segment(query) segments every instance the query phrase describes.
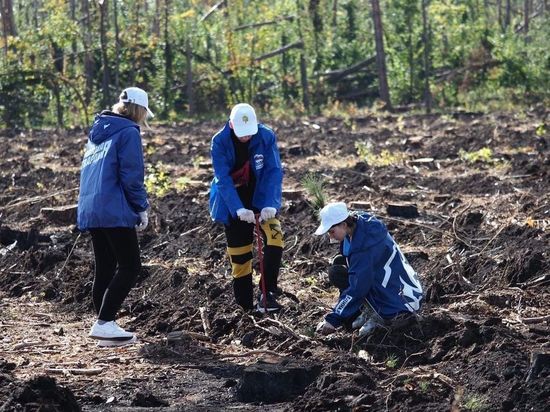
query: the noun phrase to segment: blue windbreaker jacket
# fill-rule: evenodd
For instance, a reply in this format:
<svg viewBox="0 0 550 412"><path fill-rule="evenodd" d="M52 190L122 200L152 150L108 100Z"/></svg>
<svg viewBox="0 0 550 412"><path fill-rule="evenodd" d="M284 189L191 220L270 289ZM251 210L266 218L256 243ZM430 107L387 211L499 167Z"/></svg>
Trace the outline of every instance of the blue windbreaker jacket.
<svg viewBox="0 0 550 412"><path fill-rule="evenodd" d="M279 210L281 205L281 197L283 172L274 131L262 124L258 124L258 133L251 138L249 145L249 159L251 167L251 172L255 174L256 183L252 201L253 207L260 210L266 207L272 207ZM234 146L231 139L231 130L228 121L223 128L212 138L211 147L211 154L214 173L214 177L211 183L209 204L212 220L223 223L228 225L230 217L237 218L236 211L244 207L238 195L231 177L232 172L236 162Z"/></svg>
<svg viewBox="0 0 550 412"><path fill-rule="evenodd" d="M342 248L348 262L349 287L342 292L338 302L331 313L324 318L335 327L341 326L344 321L357 314L366 299L382 318L390 318L402 312L412 312L420 309L422 294L422 288L414 270L409 264L383 223L367 213L358 214L357 225L352 237L349 241L349 248Z"/></svg>
<svg viewBox="0 0 550 412"><path fill-rule="evenodd" d="M95 118L89 137L82 163L80 181L80 190L78 204L78 226L80 230L103 227L134 227L139 221L138 213L147 209L149 205L144 185L144 166L141 137L138 124L127 118L110 112L103 112Z"/></svg>

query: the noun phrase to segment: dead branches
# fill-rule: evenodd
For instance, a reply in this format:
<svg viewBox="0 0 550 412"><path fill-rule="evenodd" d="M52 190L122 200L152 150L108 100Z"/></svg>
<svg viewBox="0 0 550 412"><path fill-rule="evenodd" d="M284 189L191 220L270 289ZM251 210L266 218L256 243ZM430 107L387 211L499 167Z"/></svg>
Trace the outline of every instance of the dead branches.
<svg viewBox="0 0 550 412"><path fill-rule="evenodd" d="M41 196L37 196L30 198L24 199L20 199L22 198L16 199L16 203L11 203L7 205L0 208L0 210L8 210L12 208L26 204L38 203L39 202L58 195L72 192L77 190L80 188L73 188L71 189L63 190Z"/></svg>
<svg viewBox="0 0 550 412"><path fill-rule="evenodd" d="M207 315L207 311L206 307L200 307L199 309L200 315L202 322L203 328L206 336L208 337L210 333L211 328Z"/></svg>
<svg viewBox="0 0 550 412"><path fill-rule="evenodd" d="M277 327L283 330L299 341L313 342L313 340L309 337L296 332L291 328L278 320L270 318L265 318L257 322L254 317L249 315L249 318L254 322L254 326L270 334L277 336L281 336L282 334L280 330ZM272 326L262 326L266 323L272 323Z"/></svg>
<svg viewBox="0 0 550 412"><path fill-rule="evenodd" d="M100 374L103 372L103 368L57 368L44 368L45 372L53 374L65 374L80 375L91 376Z"/></svg>

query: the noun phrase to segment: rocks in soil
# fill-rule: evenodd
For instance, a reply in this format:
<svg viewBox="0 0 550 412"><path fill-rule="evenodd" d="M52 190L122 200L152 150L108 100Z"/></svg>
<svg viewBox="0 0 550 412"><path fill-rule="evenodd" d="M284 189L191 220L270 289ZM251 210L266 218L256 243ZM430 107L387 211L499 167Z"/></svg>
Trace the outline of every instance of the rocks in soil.
<svg viewBox="0 0 550 412"><path fill-rule="evenodd" d="M545 368L550 369L550 353L533 353L531 357L531 364L528 375L526 379L527 381L531 381L537 378L540 372Z"/></svg>
<svg viewBox="0 0 550 412"><path fill-rule="evenodd" d="M295 200L302 200L304 197L304 193L302 190L296 189L286 189L282 191L282 196L284 199L297 201Z"/></svg>
<svg viewBox="0 0 550 412"><path fill-rule="evenodd" d="M69 412L81 410L72 391L67 388L58 385L54 379L48 376L38 376L17 387L13 394L11 399L5 404L6 410L20 410L30 411L34 410L45 411L64 411Z"/></svg>
<svg viewBox="0 0 550 412"><path fill-rule="evenodd" d="M350 209L361 210L367 211L372 210L372 206L370 202L356 201L352 201L349 205Z"/></svg>
<svg viewBox="0 0 550 412"><path fill-rule="evenodd" d="M400 203L395 203L393 204L388 204L386 208L386 212L387 212L389 216L408 218L415 218L419 216L419 213L416 205L412 204Z"/></svg>
<svg viewBox="0 0 550 412"><path fill-rule="evenodd" d="M169 406L169 403L158 398L148 390L138 390L135 394L130 406L143 407L164 407Z"/></svg>
<svg viewBox="0 0 550 412"><path fill-rule="evenodd" d="M39 231L35 228L32 228L27 231L23 231L13 230L3 225L0 229L0 244L7 246L17 242L17 245L20 250L27 250L39 242L50 242L50 238L48 236L40 235Z"/></svg>
<svg viewBox="0 0 550 412"><path fill-rule="evenodd" d="M16 364L12 362L9 362L4 359L0 358L0 372L8 372L12 371L16 368Z"/></svg>
<svg viewBox="0 0 550 412"><path fill-rule="evenodd" d="M64 225L70 225L75 224L77 215L77 205L75 204L73 205L68 205L52 207L45 207L40 210L41 215L48 221L55 224Z"/></svg>
<svg viewBox="0 0 550 412"><path fill-rule="evenodd" d="M281 364L256 365L245 368L243 374L237 387L237 399L243 402L257 402L268 403L287 402L302 394L305 390L317 377L321 370L321 366L313 364L289 364L285 365Z"/></svg>

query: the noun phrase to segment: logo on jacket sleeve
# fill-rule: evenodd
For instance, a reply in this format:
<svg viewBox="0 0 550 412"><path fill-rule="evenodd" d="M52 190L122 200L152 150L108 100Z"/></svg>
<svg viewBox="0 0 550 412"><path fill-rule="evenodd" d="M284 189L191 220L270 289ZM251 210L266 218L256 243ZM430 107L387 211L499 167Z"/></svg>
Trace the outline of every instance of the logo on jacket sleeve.
<svg viewBox="0 0 550 412"><path fill-rule="evenodd" d="M261 154L256 154L255 156L254 154L255 169L258 170L262 169L264 166L264 156Z"/></svg>
<svg viewBox="0 0 550 412"><path fill-rule="evenodd" d="M340 301L335 308L334 311L336 314L341 315L344 310L348 304L352 301L353 297L349 295L345 295Z"/></svg>

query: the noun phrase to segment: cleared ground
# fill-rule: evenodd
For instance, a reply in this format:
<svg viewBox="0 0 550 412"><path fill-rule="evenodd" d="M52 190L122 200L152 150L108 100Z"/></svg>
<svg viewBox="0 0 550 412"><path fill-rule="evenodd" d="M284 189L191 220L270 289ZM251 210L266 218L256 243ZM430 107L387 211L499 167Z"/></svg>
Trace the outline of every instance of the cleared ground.
<svg viewBox="0 0 550 412"><path fill-rule="evenodd" d="M286 242L281 281L285 310L277 316L267 317L241 312L233 303L223 230L209 220L207 202L212 169L209 163L209 140L220 124L207 123L155 128L144 135L145 153L152 177L150 226L140 238L144 268L121 313L120 324L137 332L141 342L125 349L99 349L85 335L94 318L90 301L93 263L89 235L75 232L73 212L42 209L75 204L85 134L81 131L25 131L14 136L0 135L1 174L0 217L0 408L34 410L47 403L55 410L133 410L150 407L172 410L434 410L548 410L550 397L549 294L549 112L539 109L520 114L372 115L346 119L323 118L271 123L277 133L285 167L284 204L281 215ZM313 335L314 326L337 299L336 290L329 288L325 271L329 257L336 253L336 246L312 234L317 224L301 180L311 171L324 180L329 200L343 200L373 213L384 221L419 274L427 296L418 321L397 325L360 341L350 330L324 338Z"/></svg>

